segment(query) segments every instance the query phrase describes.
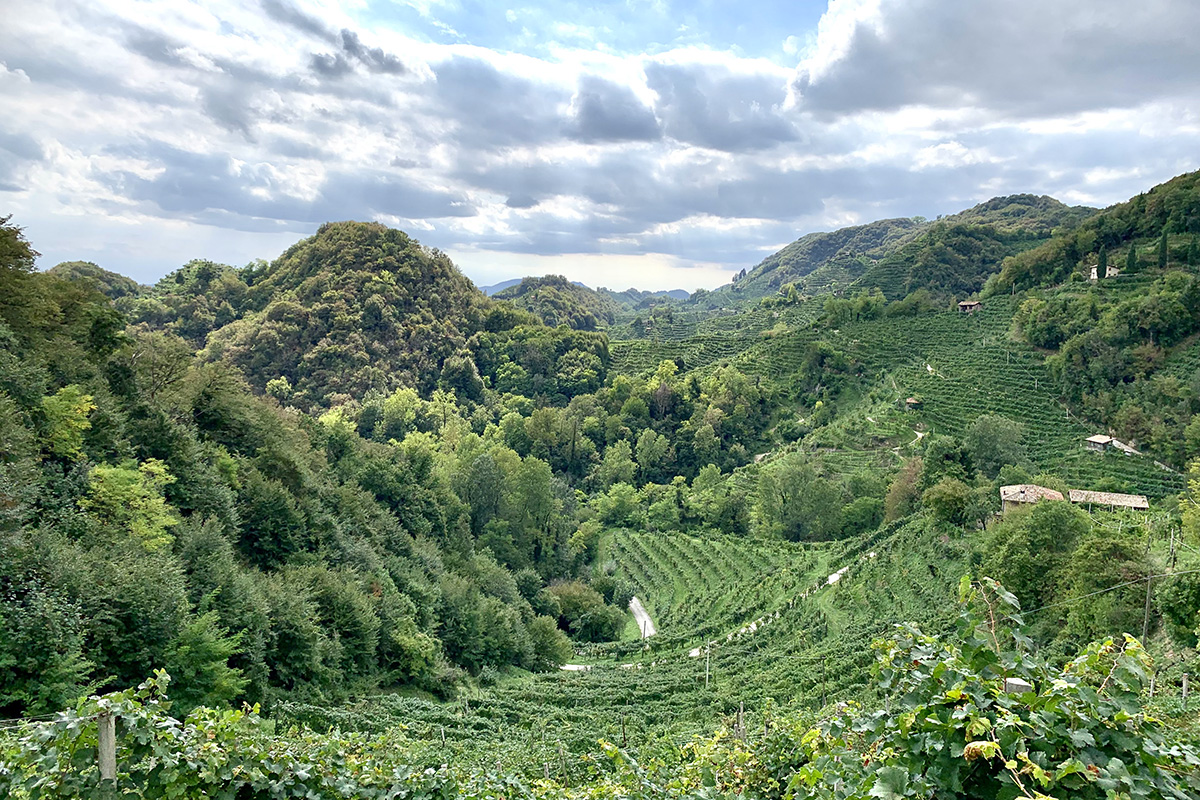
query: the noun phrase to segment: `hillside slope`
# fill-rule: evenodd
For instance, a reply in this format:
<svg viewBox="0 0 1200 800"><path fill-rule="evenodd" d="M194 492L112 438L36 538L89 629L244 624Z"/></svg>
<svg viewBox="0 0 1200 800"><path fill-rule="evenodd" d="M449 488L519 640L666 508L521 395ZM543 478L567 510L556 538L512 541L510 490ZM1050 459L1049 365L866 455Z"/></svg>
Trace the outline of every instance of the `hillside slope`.
<svg viewBox="0 0 1200 800"><path fill-rule="evenodd" d="M855 256L867 255L891 248L906 240L923 228L925 223L913 219L899 218L878 221L863 225L844 228L833 231L808 234L765 259L734 283L705 294L702 300L704 307L719 307L729 304L757 300L777 293L784 286L801 280L839 256L851 266L851 278L860 275L863 268L855 269Z"/></svg>
<svg viewBox="0 0 1200 800"><path fill-rule="evenodd" d="M608 295L568 280L564 276L549 275L544 277L528 277L521 280L519 284L504 289L494 294L494 299L510 301L514 306L536 315L543 323L552 327L565 325L573 329L590 331L613 324L616 315L621 309L619 304Z"/></svg>

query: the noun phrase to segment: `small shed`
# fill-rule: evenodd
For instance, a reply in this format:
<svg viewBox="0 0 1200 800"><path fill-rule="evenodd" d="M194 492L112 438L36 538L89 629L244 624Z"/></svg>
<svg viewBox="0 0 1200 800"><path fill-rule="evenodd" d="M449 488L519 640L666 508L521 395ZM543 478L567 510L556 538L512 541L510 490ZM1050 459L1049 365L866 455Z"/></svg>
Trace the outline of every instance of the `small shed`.
<svg viewBox="0 0 1200 800"><path fill-rule="evenodd" d="M1085 447L1089 450L1097 452L1105 452L1113 446L1114 439L1110 436L1104 435L1095 435L1088 437L1085 441Z"/></svg>
<svg viewBox="0 0 1200 800"><path fill-rule="evenodd" d="M1007 511L1012 507L1019 505L1036 503L1042 500L1055 500L1060 501L1064 499L1063 495L1058 491L1037 485L1029 484L1019 484L1000 487L1000 497L1003 511Z"/></svg>
<svg viewBox="0 0 1200 800"><path fill-rule="evenodd" d="M1100 492L1081 490L1069 490L1069 498L1072 503L1083 505L1087 505L1090 511L1094 506L1106 506L1110 509L1122 508L1143 511L1150 509L1146 496L1106 492Z"/></svg>
<svg viewBox="0 0 1200 800"><path fill-rule="evenodd" d="M960 312L967 313L973 313L982 307L982 303L978 300L967 300L958 302L958 308Z"/></svg>
<svg viewBox="0 0 1200 800"><path fill-rule="evenodd" d="M920 398L910 396L904 400L904 406L906 411L911 411L919 409L923 406L923 402Z"/></svg>

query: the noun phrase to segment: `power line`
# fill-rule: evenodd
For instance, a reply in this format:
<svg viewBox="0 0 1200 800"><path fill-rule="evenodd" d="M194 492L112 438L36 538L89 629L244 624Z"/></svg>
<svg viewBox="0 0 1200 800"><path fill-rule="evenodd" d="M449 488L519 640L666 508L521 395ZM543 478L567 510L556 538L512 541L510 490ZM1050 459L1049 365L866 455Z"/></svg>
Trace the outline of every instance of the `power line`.
<svg viewBox="0 0 1200 800"><path fill-rule="evenodd" d="M1136 585L1144 581L1189 574L1200 573L1200 569L1188 570L1152 575L1115 585L1107 588L1054 603L1049 604L1027 611L1019 612L1023 614L1031 614L1043 610L1064 605L1129 586Z"/></svg>

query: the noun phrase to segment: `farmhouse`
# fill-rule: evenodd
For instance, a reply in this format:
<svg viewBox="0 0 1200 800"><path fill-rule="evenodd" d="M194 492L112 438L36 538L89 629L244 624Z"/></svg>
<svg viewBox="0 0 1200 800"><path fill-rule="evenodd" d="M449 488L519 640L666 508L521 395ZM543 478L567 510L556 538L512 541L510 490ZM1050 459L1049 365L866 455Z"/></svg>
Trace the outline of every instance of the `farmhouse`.
<svg viewBox="0 0 1200 800"><path fill-rule="evenodd" d="M1019 484L1000 487L1000 496L1003 512L1018 505L1036 503L1042 500L1056 500L1060 501L1064 499L1063 495L1059 492L1045 487L1031 484Z"/></svg>
<svg viewBox="0 0 1200 800"><path fill-rule="evenodd" d="M964 301L960 301L958 304L959 311L965 313L972 313L978 310L982 307L982 303L977 300L968 300Z"/></svg>
<svg viewBox="0 0 1200 800"><path fill-rule="evenodd" d="M1126 508L1134 510L1148 510L1149 506L1147 498L1141 495L1134 495L1106 492L1100 492L1071 489L1069 493L1070 502L1088 506L1089 510L1094 506L1107 506L1111 510L1118 508Z"/></svg>
<svg viewBox="0 0 1200 800"><path fill-rule="evenodd" d="M1090 450L1097 452L1104 452L1110 449L1117 449L1128 455L1140 454L1135 448L1113 437L1105 435L1095 435L1085 439L1085 447Z"/></svg>

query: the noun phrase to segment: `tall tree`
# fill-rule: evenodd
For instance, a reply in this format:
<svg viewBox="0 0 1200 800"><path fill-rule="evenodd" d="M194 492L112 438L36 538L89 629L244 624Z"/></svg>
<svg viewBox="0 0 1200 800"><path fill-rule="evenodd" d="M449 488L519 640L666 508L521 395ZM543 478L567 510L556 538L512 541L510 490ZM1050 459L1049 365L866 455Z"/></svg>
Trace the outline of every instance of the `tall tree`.
<svg viewBox="0 0 1200 800"><path fill-rule="evenodd" d="M1161 270L1166 268L1168 261L1168 234L1166 229L1164 228L1159 241L1157 254L1158 260L1158 265Z"/></svg>
<svg viewBox="0 0 1200 800"><path fill-rule="evenodd" d="M1107 277L1108 254L1106 246L1102 244L1099 249L1098 254L1098 259L1097 276L1101 279Z"/></svg>

